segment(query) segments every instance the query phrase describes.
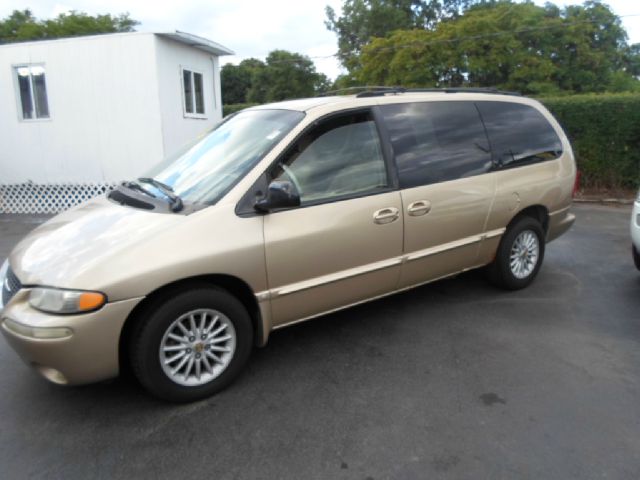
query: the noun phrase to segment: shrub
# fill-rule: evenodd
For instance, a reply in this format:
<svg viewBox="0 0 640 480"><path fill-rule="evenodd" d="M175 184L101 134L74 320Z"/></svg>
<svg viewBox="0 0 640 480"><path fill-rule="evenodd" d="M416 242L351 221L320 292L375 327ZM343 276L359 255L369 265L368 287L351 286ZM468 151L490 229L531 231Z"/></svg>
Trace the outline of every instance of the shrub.
<svg viewBox="0 0 640 480"><path fill-rule="evenodd" d="M594 94L547 98L539 100L551 111L562 126L570 139L581 175L582 186L601 189L637 188L640 184L640 94L628 93L595 95Z"/></svg>

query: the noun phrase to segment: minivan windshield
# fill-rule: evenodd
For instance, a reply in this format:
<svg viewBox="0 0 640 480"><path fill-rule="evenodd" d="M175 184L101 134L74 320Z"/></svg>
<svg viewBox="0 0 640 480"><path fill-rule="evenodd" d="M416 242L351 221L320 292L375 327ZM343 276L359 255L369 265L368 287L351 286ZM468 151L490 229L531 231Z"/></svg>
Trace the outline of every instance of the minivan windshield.
<svg viewBox="0 0 640 480"><path fill-rule="evenodd" d="M167 159L148 173L147 177L155 180L171 188L172 192L186 202L197 204L212 204L216 202L253 167L288 133L303 119L305 113L289 110L265 110L242 111L224 120L212 130Z"/></svg>

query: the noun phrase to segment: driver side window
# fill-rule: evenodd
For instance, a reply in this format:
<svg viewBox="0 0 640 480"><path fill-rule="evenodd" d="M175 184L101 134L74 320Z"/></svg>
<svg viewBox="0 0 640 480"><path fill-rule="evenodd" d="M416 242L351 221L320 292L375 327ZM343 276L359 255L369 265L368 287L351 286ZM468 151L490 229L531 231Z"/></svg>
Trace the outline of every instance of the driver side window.
<svg viewBox="0 0 640 480"><path fill-rule="evenodd" d="M386 188L388 184L386 168L378 135L374 120L369 112L364 112L335 117L325 121L303 135L290 149L276 168L273 179L290 181L298 191L303 206L324 201L362 195Z"/></svg>

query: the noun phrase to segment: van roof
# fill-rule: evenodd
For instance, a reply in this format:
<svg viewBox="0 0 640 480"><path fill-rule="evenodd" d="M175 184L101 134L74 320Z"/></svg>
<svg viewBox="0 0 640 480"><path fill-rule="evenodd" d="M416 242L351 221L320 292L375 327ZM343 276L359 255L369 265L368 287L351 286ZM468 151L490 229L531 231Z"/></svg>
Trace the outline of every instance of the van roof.
<svg viewBox="0 0 640 480"><path fill-rule="evenodd" d="M421 91L399 91L395 90L383 91L369 91L358 94L318 97L290 100L256 106L250 109L284 109L305 112L318 107L333 105L338 106L351 103L355 106L367 103L374 103L376 98L413 98L423 100L441 100L443 96L462 97L468 100L493 99L503 99L507 97L520 103L526 97L518 97L516 93L489 90L483 91L476 89L426 89Z"/></svg>

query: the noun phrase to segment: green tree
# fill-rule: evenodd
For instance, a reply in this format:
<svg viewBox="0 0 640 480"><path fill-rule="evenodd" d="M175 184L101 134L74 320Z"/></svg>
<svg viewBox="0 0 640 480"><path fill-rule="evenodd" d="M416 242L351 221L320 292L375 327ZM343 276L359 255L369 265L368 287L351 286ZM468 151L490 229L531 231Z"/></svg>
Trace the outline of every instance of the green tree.
<svg viewBox="0 0 640 480"><path fill-rule="evenodd" d="M473 5L459 18L440 23L431 31L420 29L396 31L384 38L376 38L363 48L362 67L357 76L360 83L390 85L447 87L468 86L491 86L533 94L550 94L562 91L581 92L604 91L615 85L615 89L626 88L625 79L633 84L638 62L638 50L626 46L626 34L618 19L605 4L587 1L583 6L571 6L561 10L550 3L541 8L533 4L503 1L490 5Z"/></svg>
<svg viewBox="0 0 640 480"><path fill-rule="evenodd" d="M9 41L16 41L22 39L40 38L41 28L32 14L30 10L27 9L22 11L14 10L13 13L0 21L0 44Z"/></svg>
<svg viewBox="0 0 640 480"><path fill-rule="evenodd" d="M583 6L567 6L555 21L573 24L570 27L554 29L554 38L561 41L561 44L553 44L551 50L555 56L553 60L559 72L555 78L561 90L568 90L579 92L603 91L607 89L613 74L624 69L627 56L627 35L619 19L606 5L588 0Z"/></svg>
<svg viewBox="0 0 640 480"><path fill-rule="evenodd" d="M640 43L636 43L626 48L624 52L625 71L631 75L635 77L640 76Z"/></svg>
<svg viewBox="0 0 640 480"><path fill-rule="evenodd" d="M251 85L246 98L249 103L263 103L295 98L309 97L329 87L329 82L326 76L316 71L315 66L310 58L300 54L282 50L274 50L267 56L264 68L258 68L254 70Z"/></svg>
<svg viewBox="0 0 640 480"><path fill-rule="evenodd" d="M109 14L92 16L82 12L73 11L58 15L55 19L39 20L35 18L29 8L21 11L15 10L7 17L0 21L0 43L47 39L105 33L126 32L133 31L135 26L140 23L135 20L131 19L128 13L113 16Z"/></svg>
<svg viewBox="0 0 640 480"><path fill-rule="evenodd" d="M342 9L342 13L339 17L333 8L328 5L325 10L327 17L325 24L328 29L335 32L338 37L338 57L343 66L350 72L356 71L359 66L359 56L363 46L367 44L372 37L384 37L395 30L418 29L433 29L439 21L446 18L456 18L466 7L483 0L345 0Z"/></svg>
<svg viewBox="0 0 640 480"><path fill-rule="evenodd" d="M348 73L344 74L341 74L336 77L331 88L333 90L345 89L351 87L359 86L360 85L357 78Z"/></svg>
<svg viewBox="0 0 640 480"><path fill-rule="evenodd" d="M222 100L224 105L234 104L247 103L247 95L252 86L253 79L255 72L266 67L263 61L253 58L242 60L239 65L227 64L222 67L221 75Z"/></svg>
<svg viewBox="0 0 640 480"><path fill-rule="evenodd" d="M245 59L238 65L227 64L221 68L221 79L223 104L228 105L246 103L263 103L310 96L331 89L333 85L325 75L317 72L314 64L309 57L300 54L282 50L273 50L267 57L265 62L254 58Z"/></svg>

